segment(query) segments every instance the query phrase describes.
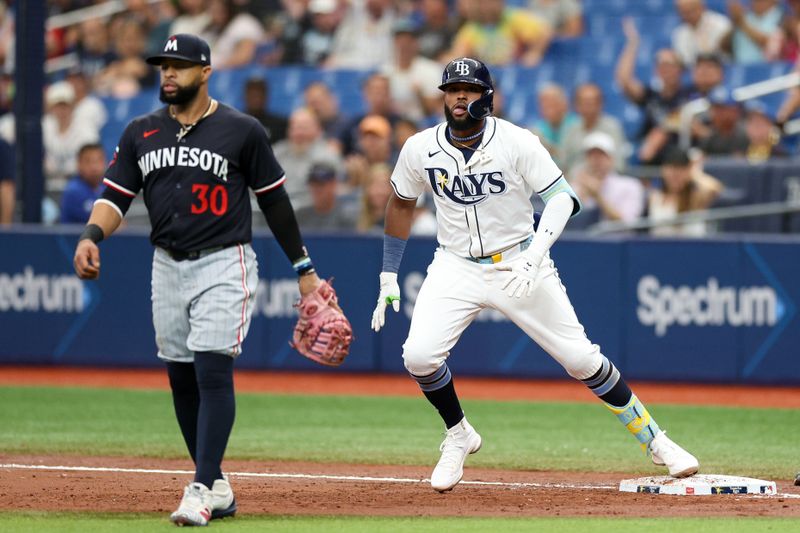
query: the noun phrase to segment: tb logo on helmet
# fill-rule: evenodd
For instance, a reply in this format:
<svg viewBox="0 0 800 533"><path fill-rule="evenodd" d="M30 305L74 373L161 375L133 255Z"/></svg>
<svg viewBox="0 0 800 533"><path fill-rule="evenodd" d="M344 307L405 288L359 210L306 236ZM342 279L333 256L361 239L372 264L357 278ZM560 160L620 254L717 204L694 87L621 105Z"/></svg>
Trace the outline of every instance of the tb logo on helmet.
<svg viewBox="0 0 800 533"><path fill-rule="evenodd" d="M454 67L455 73L459 76L465 76L470 73L470 69L468 64L464 61L460 60L456 60L454 63Z"/></svg>

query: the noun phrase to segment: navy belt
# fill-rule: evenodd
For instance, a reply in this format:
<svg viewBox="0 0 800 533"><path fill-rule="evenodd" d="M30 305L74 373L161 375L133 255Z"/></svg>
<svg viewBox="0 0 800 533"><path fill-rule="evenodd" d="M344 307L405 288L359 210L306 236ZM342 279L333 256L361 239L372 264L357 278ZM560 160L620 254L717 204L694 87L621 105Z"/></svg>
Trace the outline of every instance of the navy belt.
<svg viewBox="0 0 800 533"><path fill-rule="evenodd" d="M188 260L193 261L207 255L221 250L229 246L222 245L220 246L212 247L200 250L191 251L187 251L165 248L162 249L175 261L181 261Z"/></svg>
<svg viewBox="0 0 800 533"><path fill-rule="evenodd" d="M492 255L480 257L466 257L467 260L481 264L491 264L500 262L505 259L510 258L511 252L519 251L520 252L525 251L530 245L532 241L532 235L525 240L502 251Z"/></svg>

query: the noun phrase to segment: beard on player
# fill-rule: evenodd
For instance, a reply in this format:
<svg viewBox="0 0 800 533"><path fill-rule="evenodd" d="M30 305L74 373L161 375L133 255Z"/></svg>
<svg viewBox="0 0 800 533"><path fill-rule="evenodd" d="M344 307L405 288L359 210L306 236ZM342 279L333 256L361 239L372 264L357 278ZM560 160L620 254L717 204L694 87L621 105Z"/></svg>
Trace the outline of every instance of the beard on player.
<svg viewBox="0 0 800 533"><path fill-rule="evenodd" d="M176 85L176 89L174 93L168 95L164 90L163 84L160 88L159 98L161 102L174 105L182 106L187 104L193 100L198 94L201 84L199 80L195 84L182 87Z"/></svg>
<svg viewBox="0 0 800 533"><path fill-rule="evenodd" d="M444 112L447 123L451 130L451 131L460 132L468 131L477 128L481 123L482 119L475 119L468 113L462 118L455 118L450 110L445 103L444 108Z"/></svg>

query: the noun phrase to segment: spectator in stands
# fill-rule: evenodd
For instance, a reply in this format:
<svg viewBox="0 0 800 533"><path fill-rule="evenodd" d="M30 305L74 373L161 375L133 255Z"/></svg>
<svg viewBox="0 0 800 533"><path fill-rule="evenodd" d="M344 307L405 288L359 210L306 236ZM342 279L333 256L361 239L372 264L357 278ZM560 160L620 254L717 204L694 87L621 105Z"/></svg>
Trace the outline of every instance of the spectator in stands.
<svg viewBox="0 0 800 533"><path fill-rule="evenodd" d="M299 225L303 230L344 231L355 231L357 213L353 210L340 205L337 200L338 181L335 167L324 164L317 164L310 169L307 182L311 204L305 207L296 210L295 214Z"/></svg>
<svg viewBox="0 0 800 533"><path fill-rule="evenodd" d="M315 114L323 130L324 136L328 142L338 153L342 153L342 145L340 139L348 127L348 121L340 112L339 103L336 97L331 91L329 86L324 81L316 81L309 84L306 88L304 94L305 106Z"/></svg>
<svg viewBox="0 0 800 533"><path fill-rule="evenodd" d="M704 0L675 0L676 9L683 22L671 32L672 47L678 54L684 65L693 65L699 54L721 53L723 41L732 28L731 21L723 14L707 9Z"/></svg>
<svg viewBox="0 0 800 533"><path fill-rule="evenodd" d="M315 66L323 64L327 61L332 49L336 29L343 19L343 5L336 0L311 0L308 7L309 19L309 27L298 36L299 44L298 51L293 53L284 47L284 62L291 58L296 62L311 66Z"/></svg>
<svg viewBox="0 0 800 533"><path fill-rule="evenodd" d="M713 89L723 83L724 79L724 66L721 54L708 54L702 53L697 55L696 60L692 69L692 87L690 88L689 99L707 97Z"/></svg>
<svg viewBox="0 0 800 533"><path fill-rule="evenodd" d="M306 180L311 168L316 164L321 163L327 164L337 169L337 174L341 175L342 163L340 156L329 147L322 136L322 131L315 115L308 108L299 108L290 115L286 140L274 144L274 154L286 173L287 178L284 186L291 199L293 206L297 209L310 205L311 199L306 184Z"/></svg>
<svg viewBox="0 0 800 533"><path fill-rule="evenodd" d="M0 64L0 118L6 114L10 114L12 111L13 103L14 81L13 72L5 69Z"/></svg>
<svg viewBox="0 0 800 533"><path fill-rule="evenodd" d="M80 148L85 145L99 142L99 132L93 124L81 123L77 122L74 116L75 92L70 83L62 80L50 86L46 91L45 100L47 111L42 123L43 142L45 157L45 174L48 181L47 188L53 190L61 190L66 182L66 178L77 171L77 155Z"/></svg>
<svg viewBox="0 0 800 533"><path fill-rule="evenodd" d="M76 51L79 67L94 84L95 77L116 59L116 55L111 49L106 21L98 18L83 21L80 25L79 38Z"/></svg>
<svg viewBox="0 0 800 533"><path fill-rule="evenodd" d="M61 200L60 219L61 223L85 224L89 219L94 203L101 195L104 189L103 179L106 168L106 159L102 145L96 143L84 145L80 148L77 158L77 174L70 179L65 188Z"/></svg>
<svg viewBox="0 0 800 533"><path fill-rule="evenodd" d="M331 67L363 69L375 69L389 63L392 58L392 28L396 19L396 14L391 0L365 0L358 2L354 2L350 4L344 18L335 33L331 54L325 64Z"/></svg>
<svg viewBox="0 0 800 533"><path fill-rule="evenodd" d="M749 141L741 119L741 111L739 103L734 99L731 93L727 88L720 86L710 93L708 98L711 108L709 112L710 120L710 127L707 135L699 140L698 146L706 156L729 155L743 156L747 150Z"/></svg>
<svg viewBox="0 0 800 533"><path fill-rule="evenodd" d="M145 57L157 54L161 52L160 48L170 35L170 30L173 21L177 15L177 10L172 1L164 0L153 2L146 0L126 0L126 5L128 9L127 17L136 19L142 27L146 36Z"/></svg>
<svg viewBox="0 0 800 533"><path fill-rule="evenodd" d="M569 175L569 171L577 164L582 161L584 155L583 144L584 139L591 133L597 131L605 132L612 137L616 149L615 168L619 169L623 168L628 154L628 148L621 123L618 119L603 112L603 94L601 88L593 83L587 83L578 86L575 90L574 97L574 108L581 119L565 129L561 150L563 161L562 169Z"/></svg>
<svg viewBox="0 0 800 533"><path fill-rule="evenodd" d="M214 69L223 69L241 67L253 63L258 45L267 38L262 24L251 14L243 10L232 0L210 0L209 11L211 19L203 34L214 53L213 65Z"/></svg>
<svg viewBox="0 0 800 533"><path fill-rule="evenodd" d="M150 87L155 85L158 80L157 71L147 64L144 59L146 43L144 33L140 24L135 19L125 19L119 23L115 40L116 59L98 74L94 81L94 87L98 92L121 98L128 98L138 93L142 87Z"/></svg>
<svg viewBox="0 0 800 533"><path fill-rule="evenodd" d="M639 45L640 37L633 21L630 17L623 19L623 29L627 41L618 61L616 72L616 79L627 98L639 106L643 113L644 119L640 134L641 142L637 155L640 162L651 165L659 163L661 154L666 147L676 142L681 106L687 101L689 90L682 86L683 66L676 52L670 49L659 49L655 58L655 79L652 86L645 86L634 74L636 56Z"/></svg>
<svg viewBox="0 0 800 533"><path fill-rule="evenodd" d="M13 62L15 33L14 16L13 12L9 9L7 1L0 3L0 71L13 69Z"/></svg>
<svg viewBox="0 0 800 533"><path fill-rule="evenodd" d="M448 61L451 44L458 28L455 18L450 16L450 12L447 0L421 0L420 7L422 21L419 30L419 40L420 54L430 59L441 62Z"/></svg>
<svg viewBox="0 0 800 533"><path fill-rule="evenodd" d="M286 134L288 123L286 117L268 111L269 93L269 86L267 80L262 77L252 77L246 81L244 89L244 112L254 117L263 125L267 132L270 141L274 144L286 138Z"/></svg>
<svg viewBox="0 0 800 533"><path fill-rule="evenodd" d="M528 7L532 12L541 17L554 29L556 36L564 38L572 38L581 36L584 32L583 15L582 8L580 0L528 0Z"/></svg>
<svg viewBox="0 0 800 533"><path fill-rule="evenodd" d="M303 47L302 43L303 37L312 27L312 15L309 8L311 0L281 0L280 10L274 16L269 18L267 24L267 30L269 34L277 38L277 52L280 62L284 64L303 64ZM259 63L265 63L265 58L259 57ZM272 57L268 57L266 63L271 64Z"/></svg>
<svg viewBox="0 0 800 533"><path fill-rule="evenodd" d="M728 14L733 24L733 28L729 33L726 41L726 47L732 54L734 62L741 64L749 64L761 62L768 60L766 52L773 35L779 30L782 17L782 9L777 0L751 0L749 11L737 0L729 0L728 5Z"/></svg>
<svg viewBox="0 0 800 533"><path fill-rule="evenodd" d="M702 172L690 159L687 152L677 147L671 147L665 155L662 167L662 188L651 189L648 201L648 217L652 220L664 220L686 212L707 209L722 192L723 186L718 180ZM651 234L662 236L704 236L709 232L705 222L695 222L686 224L659 226L651 228Z"/></svg>
<svg viewBox="0 0 800 533"><path fill-rule="evenodd" d="M400 118L395 124L393 128L393 153L399 153L408 138L409 138L418 132L419 128L416 122L407 118Z"/></svg>
<svg viewBox="0 0 800 533"><path fill-rule="evenodd" d="M789 156L788 152L780 145L780 132L774 123L764 103L758 100L750 100L745 103L745 129L749 142L745 155L749 162L754 163L762 162L772 158Z"/></svg>
<svg viewBox="0 0 800 533"><path fill-rule="evenodd" d="M0 226L11 224L13 220L16 200L15 174L14 163L14 148L4 140L0 139Z"/></svg>
<svg viewBox="0 0 800 533"><path fill-rule="evenodd" d="M387 119L379 115L368 115L359 123L358 153L352 154L346 158L345 163L347 184L354 189L360 187L367 181L370 168L379 164L393 165L396 158L393 148L393 140L392 127Z"/></svg>
<svg viewBox="0 0 800 533"><path fill-rule="evenodd" d="M614 170L615 147L613 138L605 133L598 131L590 134L584 139L583 146L585 153L585 161L576 171L572 180L576 192L582 201L584 209L589 212L597 209L600 220L621 221L629 222L638 218L644 212L646 201L645 189L638 178L621 175Z"/></svg>
<svg viewBox="0 0 800 533"><path fill-rule="evenodd" d="M389 78L391 95L395 111L416 121L421 121L427 117L442 112L442 94L438 87L441 80L442 66L438 63L420 55L417 34L417 24L408 19L401 19L394 26L394 60L383 67L383 73Z"/></svg>
<svg viewBox="0 0 800 533"><path fill-rule="evenodd" d="M578 121L578 117L569 111L569 103L566 93L560 85L553 83L547 83L538 91L538 107L540 118L535 121L531 129L537 136L556 162L560 164L563 159L562 146L566 130L573 124Z"/></svg>
<svg viewBox="0 0 800 533"><path fill-rule="evenodd" d="M181 33L186 33L196 35L201 35L211 22L211 16L208 9L208 0L178 0L179 15L173 20L169 33L173 35ZM214 50L214 56L216 62L216 50Z"/></svg>
<svg viewBox="0 0 800 533"><path fill-rule="evenodd" d="M364 183L363 181L362 205L357 227L360 232L367 233L382 234L384 230L384 222L386 206L393 191L390 183L391 171L391 165L380 163L369 167Z"/></svg>
<svg viewBox="0 0 800 533"><path fill-rule="evenodd" d="M766 53L767 59L771 61L783 61L795 63L800 57L800 0L787 0L785 10L778 30L773 34L767 46Z"/></svg>
<svg viewBox="0 0 800 533"><path fill-rule="evenodd" d="M545 20L525 10L506 7L506 0L481 0L477 5L474 18L468 19L455 36L451 53L451 57L478 57L489 64L500 65L518 63L524 66L531 67L540 63L550 43L553 32Z"/></svg>
<svg viewBox="0 0 800 533"><path fill-rule="evenodd" d="M75 104L74 115L76 123L85 124L91 124L99 132L108 120L108 113L102 101L91 93L90 81L82 70L77 68L69 71L66 77L66 81L70 83L75 93Z"/></svg>
<svg viewBox="0 0 800 533"><path fill-rule="evenodd" d="M342 147L342 152L346 155L352 154L357 150L356 141L359 134L359 126L363 118L368 115L380 115L387 119L392 125L401 117L394 109L394 105L391 95L391 85L388 77L382 73L375 73L368 77L362 85L362 96L366 105L366 112L362 115L352 118L340 136Z"/></svg>

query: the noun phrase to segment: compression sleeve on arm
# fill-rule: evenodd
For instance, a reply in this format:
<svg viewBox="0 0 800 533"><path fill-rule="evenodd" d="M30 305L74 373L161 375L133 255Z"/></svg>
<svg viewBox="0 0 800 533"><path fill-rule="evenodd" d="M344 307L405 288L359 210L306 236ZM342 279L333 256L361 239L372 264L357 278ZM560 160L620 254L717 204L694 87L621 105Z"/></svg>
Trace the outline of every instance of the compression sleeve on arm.
<svg viewBox="0 0 800 533"><path fill-rule="evenodd" d="M296 218L288 195L282 185L266 193L257 196L258 204L265 217L267 224L287 257L293 264L307 255L304 247Z"/></svg>
<svg viewBox="0 0 800 533"><path fill-rule="evenodd" d="M386 234L385 233L383 244L383 259L382 272L398 273L400 264L403 256L407 241L403 239Z"/></svg>
<svg viewBox="0 0 800 533"><path fill-rule="evenodd" d="M552 196L547 203L544 209L532 242L526 254L533 258L539 264L544 256L561 234L572 213L574 206L573 197L569 195L565 190Z"/></svg>

